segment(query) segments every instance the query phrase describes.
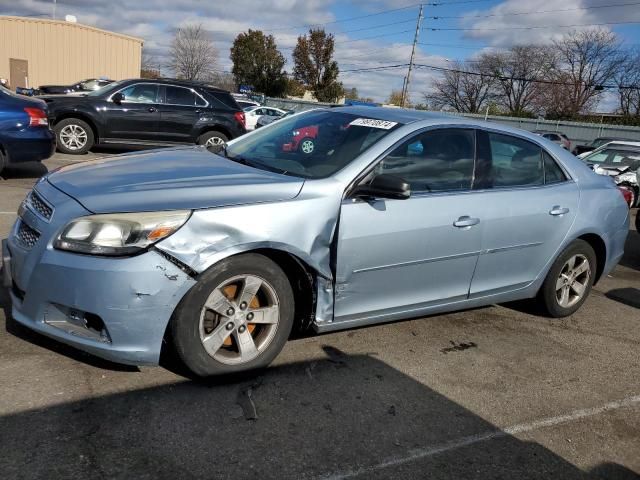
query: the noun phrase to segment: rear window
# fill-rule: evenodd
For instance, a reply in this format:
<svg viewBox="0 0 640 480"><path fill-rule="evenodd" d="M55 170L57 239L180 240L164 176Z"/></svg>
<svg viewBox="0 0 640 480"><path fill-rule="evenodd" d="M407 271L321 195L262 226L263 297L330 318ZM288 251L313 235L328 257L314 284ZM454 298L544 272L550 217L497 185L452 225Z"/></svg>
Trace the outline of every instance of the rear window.
<svg viewBox="0 0 640 480"><path fill-rule="evenodd" d="M228 109L236 111L241 109L238 105L233 97L229 93L223 92L218 92L210 90L206 90L212 107L215 108Z"/></svg>

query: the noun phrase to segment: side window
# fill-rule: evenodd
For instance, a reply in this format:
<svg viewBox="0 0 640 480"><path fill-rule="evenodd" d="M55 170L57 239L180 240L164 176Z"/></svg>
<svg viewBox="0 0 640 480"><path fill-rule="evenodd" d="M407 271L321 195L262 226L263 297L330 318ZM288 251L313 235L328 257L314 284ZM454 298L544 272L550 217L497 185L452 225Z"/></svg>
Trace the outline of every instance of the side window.
<svg viewBox="0 0 640 480"><path fill-rule="evenodd" d="M166 86L166 104L172 105L195 106L196 102L196 95L190 90L185 88L172 86Z"/></svg>
<svg viewBox="0 0 640 480"><path fill-rule="evenodd" d="M124 97L123 102L130 103L157 103L158 89L158 85L150 84L136 84L128 87L121 91L121 92Z"/></svg>
<svg viewBox="0 0 640 480"><path fill-rule="evenodd" d="M474 189L481 189L520 186L532 186L544 184L544 172L541 148L531 142L507 135L478 131L478 152L474 185Z"/></svg>
<svg viewBox="0 0 640 480"><path fill-rule="evenodd" d="M377 168L377 173L387 173L401 177L411 185L412 192L426 192L467 190L471 188L474 164L475 134L473 130L463 129L443 129L428 131L414 136L397 148L381 161Z"/></svg>
<svg viewBox="0 0 640 480"><path fill-rule="evenodd" d="M543 151L544 168L545 176L545 184L550 184L563 182L566 180L566 176L556 162L547 152Z"/></svg>

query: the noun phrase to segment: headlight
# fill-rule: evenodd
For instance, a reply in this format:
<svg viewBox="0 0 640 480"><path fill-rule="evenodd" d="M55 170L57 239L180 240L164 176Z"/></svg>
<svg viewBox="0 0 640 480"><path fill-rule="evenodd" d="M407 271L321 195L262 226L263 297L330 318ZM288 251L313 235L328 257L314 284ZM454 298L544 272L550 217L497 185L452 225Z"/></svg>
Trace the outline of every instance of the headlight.
<svg viewBox="0 0 640 480"><path fill-rule="evenodd" d="M615 181L618 183L622 182L626 182L637 183L637 176L635 172L625 172L615 177Z"/></svg>
<svg viewBox="0 0 640 480"><path fill-rule="evenodd" d="M54 242L54 248L86 254L113 256L129 255L137 253L172 234L180 228L190 216L191 211L172 211L166 212L111 214L103 214L80 217L67 224Z"/></svg>

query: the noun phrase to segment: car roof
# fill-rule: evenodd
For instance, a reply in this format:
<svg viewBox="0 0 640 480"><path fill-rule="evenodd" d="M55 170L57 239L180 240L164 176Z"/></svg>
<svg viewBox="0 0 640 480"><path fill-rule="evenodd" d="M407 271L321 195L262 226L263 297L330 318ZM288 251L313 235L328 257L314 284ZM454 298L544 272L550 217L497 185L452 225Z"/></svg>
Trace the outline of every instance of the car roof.
<svg viewBox="0 0 640 480"><path fill-rule="evenodd" d="M640 141L613 141L603 145L604 148L611 147L617 147L621 146L626 147L631 147L640 148Z"/></svg>
<svg viewBox="0 0 640 480"><path fill-rule="evenodd" d="M210 84L206 82L185 80L167 78L151 79L133 78L131 79L127 79L127 82L144 83L181 86L190 87L199 87L213 92L224 93L231 93L228 91L220 88Z"/></svg>

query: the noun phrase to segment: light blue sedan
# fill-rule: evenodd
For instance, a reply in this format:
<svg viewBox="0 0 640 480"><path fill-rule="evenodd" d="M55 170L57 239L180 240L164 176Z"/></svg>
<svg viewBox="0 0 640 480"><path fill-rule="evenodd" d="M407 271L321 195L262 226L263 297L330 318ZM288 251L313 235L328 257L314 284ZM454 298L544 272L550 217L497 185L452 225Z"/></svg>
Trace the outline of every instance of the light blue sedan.
<svg viewBox="0 0 640 480"><path fill-rule="evenodd" d="M171 342L180 359L198 376L215 375L267 366L282 349L292 330L311 327L322 332L535 297L552 317L569 316L583 304L593 284L608 273L621 258L629 226L629 211L612 179L594 174L583 162L544 138L514 129L468 119L396 109L351 107L317 110L294 115L242 137L213 152L199 146L133 154L62 168L39 181L20 207L18 219L3 247L4 281L11 291L13 318L32 329L103 358L130 364L158 364L163 341ZM315 144L310 151L291 139L303 136Z"/></svg>

